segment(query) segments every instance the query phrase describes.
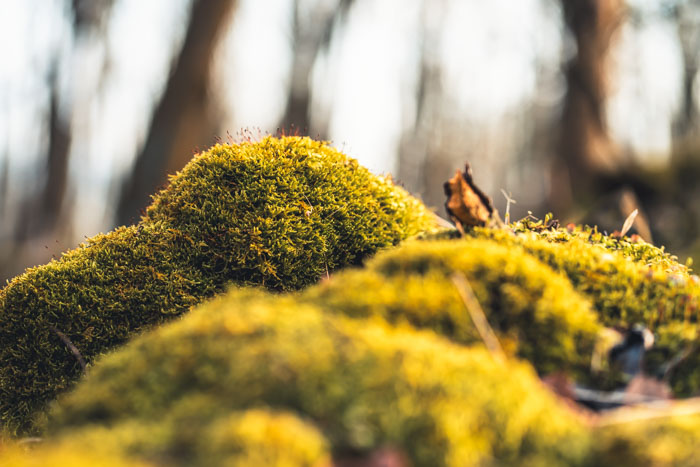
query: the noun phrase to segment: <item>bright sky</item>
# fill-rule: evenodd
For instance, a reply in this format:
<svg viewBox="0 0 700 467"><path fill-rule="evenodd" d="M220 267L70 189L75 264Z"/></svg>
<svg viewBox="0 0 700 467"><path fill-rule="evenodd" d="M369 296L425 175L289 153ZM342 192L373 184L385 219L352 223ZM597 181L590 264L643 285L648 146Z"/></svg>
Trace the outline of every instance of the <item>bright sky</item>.
<svg viewBox="0 0 700 467"><path fill-rule="evenodd" d="M313 70L315 112L328 122L332 140L375 172L396 172L395 156L401 134L415 118L415 104L411 99L417 82L418 24L423 18L438 31L433 58L444 62L443 90L450 100L450 111L462 115L472 133L497 127L514 112L520 112L537 87L536 65L544 63L556 67L563 48L554 0L431 0L424 3L418 0L358 0L350 13L346 29L333 39L329 53L320 59ZM102 229L111 213L109 206L116 187L114 177L125 173L144 138L153 102L158 98L174 51L182 36L188 4L187 0L118 0L110 20L107 39L112 55L107 63L103 45L96 42L76 53L72 52L69 28L61 0L0 0L0 151L0 158L10 156L13 181L30 169L44 149L42 110L48 101L44 85L51 56L62 58L61 81L65 96L77 98L73 119L76 139L72 151L72 173L81 216L75 231L89 236ZM218 81L229 111L228 126L232 134L242 127L255 127L274 133L286 98L289 73L292 0L239 0L231 32L221 48ZM669 149L671 116L677 106L681 62L672 24L660 19L624 29L617 60L620 72L609 106L610 123L615 140L655 159ZM98 88L102 69L107 73L102 89Z"/></svg>

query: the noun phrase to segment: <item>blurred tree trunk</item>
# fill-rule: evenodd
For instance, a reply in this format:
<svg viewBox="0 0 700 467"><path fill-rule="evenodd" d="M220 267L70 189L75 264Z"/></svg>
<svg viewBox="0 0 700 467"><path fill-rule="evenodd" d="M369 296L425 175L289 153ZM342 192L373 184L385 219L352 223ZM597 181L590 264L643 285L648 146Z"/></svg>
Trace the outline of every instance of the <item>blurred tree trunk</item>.
<svg viewBox="0 0 700 467"><path fill-rule="evenodd" d="M2 166L0 166L0 219L3 219L5 216L5 211L7 204L8 192L9 194L8 185L9 163L9 154L5 153L2 158ZM2 234L2 229L0 229L0 234Z"/></svg>
<svg viewBox="0 0 700 467"><path fill-rule="evenodd" d="M552 180L550 202L557 212L562 214L571 208L574 203L585 203L595 197L600 187L600 178L617 172L619 161L619 153L609 136L605 116L605 104L608 91L607 61L611 45L624 16L624 0L561 0L565 23L576 45L576 53L566 67L567 92L564 100L558 153L560 158L555 162Z"/></svg>
<svg viewBox="0 0 700 467"><path fill-rule="evenodd" d="M698 71L698 51L700 47L700 2L691 0L678 5L674 11L677 24L678 39L681 46L683 62L683 75L681 101L681 107L673 125L673 139L676 152L686 152L698 144L698 111L694 86Z"/></svg>
<svg viewBox="0 0 700 467"><path fill-rule="evenodd" d="M443 24L446 5L444 1L422 2L416 45L419 50L418 63L419 65L415 91L415 114L412 124L404 133L401 138L398 157L398 181L412 193L418 196L431 208L437 208L442 216L447 216L443 206L445 199L442 184L454 174L454 170L462 167L465 161L461 160L456 163L450 159L437 141L441 141L444 122L442 118L444 114L443 72L439 61L435 60L434 53L440 46L442 32L439 25Z"/></svg>
<svg viewBox="0 0 700 467"><path fill-rule="evenodd" d="M81 105L71 93L63 94L60 83L66 80L64 65L82 54L85 44L97 45L104 40L105 24L115 0L64 0L64 5L70 14L73 42L69 53L52 56L47 67L46 87L49 95L44 115L47 132L47 143L44 155L35 169L37 184L18 196L19 209L14 213L4 209L5 196L11 196L7 178L9 170L6 158L0 179L0 212L0 221L9 224L12 228L0 229L0 234L7 235L7 240L0 245L0 280L13 276L28 266L45 262L65 248L65 243L72 244L72 210L69 168L73 135L72 118Z"/></svg>
<svg viewBox="0 0 700 467"><path fill-rule="evenodd" d="M420 68L416 92L416 112L412 127L402 135L398 158L398 179L409 191L418 196L429 206L443 208L444 200L444 195L441 189L443 184L447 179L445 173L452 175L453 170L443 171L445 164L450 170L460 167L449 161L445 161L440 147L434 143L434 136L440 132L440 127L442 111L442 71L439 66L433 63L429 56L430 52L424 47L420 56ZM447 215L441 211L441 215ZM436 191L435 187L441 188Z"/></svg>
<svg viewBox="0 0 700 467"><path fill-rule="evenodd" d="M295 0L293 16L293 58L289 91L284 114L279 125L281 130L289 133L300 132L307 135L312 131L310 118L311 90L312 86L311 77L313 66L320 52L328 48L335 28L347 14L348 10L352 7L354 0L339 0L335 8L315 8L311 11L303 11L300 0ZM326 128L317 128L315 136L325 138Z"/></svg>
<svg viewBox="0 0 700 467"><path fill-rule="evenodd" d="M131 174L124 183L118 205L117 224L128 224L138 220L139 214L149 203L150 197L160 185L166 182L166 175L180 169L191 159L193 151L214 142L217 120L212 109L213 103L208 93L213 56L220 34L229 21L236 0L194 0L191 11L185 39L176 64L166 85L165 90L153 115L148 135L143 148L137 157Z"/></svg>
<svg viewBox="0 0 700 467"><path fill-rule="evenodd" d="M38 237L55 229L61 215L67 188L71 136L70 124L61 113L59 107L58 86L54 70L50 79L50 94L48 116L48 146L46 154L45 170L40 171L46 174L42 188L23 202L24 206L20 212L16 223L15 234L16 243L23 243L33 237Z"/></svg>

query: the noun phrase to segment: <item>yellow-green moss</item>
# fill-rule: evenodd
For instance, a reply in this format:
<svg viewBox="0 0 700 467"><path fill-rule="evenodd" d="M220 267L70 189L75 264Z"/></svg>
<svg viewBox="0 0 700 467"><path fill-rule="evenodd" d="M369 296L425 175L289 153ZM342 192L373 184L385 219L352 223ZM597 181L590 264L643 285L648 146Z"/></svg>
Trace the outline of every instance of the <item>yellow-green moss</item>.
<svg viewBox="0 0 700 467"><path fill-rule="evenodd" d="M168 188L156 195L145 216L145 221L160 221L194 239L192 254L201 270L222 274L240 284L261 285L278 290L298 289L345 265L356 265L379 249L396 244L406 238L436 227L435 216L418 201L386 178L373 175L355 161L322 142L300 137L267 138L258 143L243 143L239 145L217 145L194 158L183 171L172 177Z"/></svg>
<svg viewBox="0 0 700 467"><path fill-rule="evenodd" d="M210 426L216 426L232 413L251 408L268 407L300 414L323 433L335 456L357 455L390 445L405 454L416 465L483 465L496 462L505 465L516 462L544 465L572 465L586 450L586 434L576 417L551 396L528 365L514 362L498 363L484 349L460 347L436 336L405 327L392 328L380 320L360 320L326 314L309 305L296 304L292 298L271 298L245 292L236 292L197 309L181 319L136 339L124 348L101 359L74 391L59 399L50 422L51 432L62 436L97 423L108 428L130 422L135 424L165 421L174 413L183 413L183 407L195 407L188 411L208 418ZM189 430L190 423L180 423L170 429Z"/></svg>
<svg viewBox="0 0 700 467"><path fill-rule="evenodd" d="M521 248L558 271L565 273L575 288L591 299L602 322L608 325L625 326L642 322L653 329L659 324L675 321L697 320L700 302L700 288L695 277L689 275L687 269L659 250L648 247L639 250L622 247L618 249L613 248L614 240L598 234L586 236L582 234L572 235L564 229L540 232L518 230L514 233L508 230L476 229L472 235L493 239L512 248Z"/></svg>
<svg viewBox="0 0 700 467"><path fill-rule="evenodd" d="M137 459L126 456L121 448L113 446L108 439L103 439L101 444L85 445L81 439L72 439L64 442L49 442L45 443L40 441L25 444L12 442L0 444L0 464L4 467L135 467L155 467L154 465L141 459Z"/></svg>
<svg viewBox="0 0 700 467"><path fill-rule="evenodd" d="M16 445L5 454L0 447L0 465L39 466L47 465L60 466L128 466L132 465L205 466L230 465L256 467L260 466L307 467L330 465L330 456L326 440L316 427L290 412L261 408L215 415L216 409L212 402L201 397L191 397L188 402L180 405L175 413L168 413L158 420L127 420L112 426L89 425L33 445L31 450Z"/></svg>
<svg viewBox="0 0 700 467"><path fill-rule="evenodd" d="M506 349L531 362L540 373L570 370L587 371L596 337L600 327L588 301L579 295L566 279L541 262L517 248L510 248L489 240L476 239L412 242L378 255L361 270L345 271L306 291L301 297L331 312L339 312L355 317L381 316L393 323L407 323L420 328L428 328L459 343L482 342L452 279L456 272L462 273L468 280L490 324Z"/></svg>
<svg viewBox="0 0 700 467"><path fill-rule="evenodd" d="M686 275L690 273L689 266L679 263L677 257L665 251L663 246L657 247L638 238L634 239L626 236L614 236L601 232L595 227L569 224L566 228L543 228L551 221L552 215L548 214L543 221L532 217L527 217L510 225L511 230L516 233L537 232L538 237L556 243L562 243L574 238L586 241L588 243L599 245L609 250L618 252L636 262L642 265L652 266L658 269L671 273L678 273Z"/></svg>
<svg viewBox="0 0 700 467"><path fill-rule="evenodd" d="M30 416L81 375L80 357L89 362L94 356L126 341L134 333L186 311L190 306L222 290L227 283L256 284L277 290L294 290L316 281L319 277L347 265L355 265L374 252L434 226L434 218L422 204L384 178L375 176L346 156L322 143L299 137L266 138L257 143L216 146L196 156L154 199L141 223L89 239L83 246L44 266L33 268L10 282L0 293L0 423L11 431L31 430ZM79 359L64 337L78 349Z"/></svg>
<svg viewBox="0 0 700 467"><path fill-rule="evenodd" d="M678 415L645 420L641 419L599 428L593 434L596 440L587 463L591 466L648 467L661 467L672 466L685 467L700 466L700 458L697 453L700 442L700 415L694 415Z"/></svg>
<svg viewBox="0 0 700 467"><path fill-rule="evenodd" d="M230 465L256 467L261 466L297 467L327 465L331 464L327 442L316 427L290 413L277 413L259 409L252 409L242 413L224 417L212 425L210 429L199 437L200 451L199 458L196 462L201 465Z"/></svg>

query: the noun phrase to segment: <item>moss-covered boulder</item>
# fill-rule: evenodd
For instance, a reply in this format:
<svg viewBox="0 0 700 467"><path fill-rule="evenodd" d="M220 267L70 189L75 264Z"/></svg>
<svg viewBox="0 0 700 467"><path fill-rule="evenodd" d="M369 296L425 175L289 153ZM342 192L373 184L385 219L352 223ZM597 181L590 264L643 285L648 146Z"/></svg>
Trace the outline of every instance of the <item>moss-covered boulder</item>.
<svg viewBox="0 0 700 467"><path fill-rule="evenodd" d="M395 324L406 323L416 327L430 329L459 343L471 344L482 340L453 279L455 273L463 274L468 281L487 319L506 351L530 361L540 373L559 371L587 372L600 326L589 302L575 291L567 279L522 250L501 245L491 240L467 238L455 240L415 241L377 255L363 269L345 271L318 285L306 290L301 299L318 305L328 312L339 312L354 317L380 316Z"/></svg>
<svg viewBox="0 0 700 467"><path fill-rule="evenodd" d="M323 143L300 137L266 138L259 142L216 146L196 156L154 199L140 223L89 239L84 245L47 265L30 269L0 290L0 425L13 432L30 430L30 416L82 374L81 359L90 362L94 356L126 341L131 335L186 311L190 306L223 290L227 283L255 284L276 290L295 290L343 266L356 265L374 252L420 232L434 228L434 217L422 204L384 178L375 176L346 156Z"/></svg>
<svg viewBox="0 0 700 467"><path fill-rule="evenodd" d="M295 299L237 292L203 306L179 320L136 339L123 348L101 359L74 391L60 398L49 423L51 436L68 437L98 424L111 430L129 425L167 432L169 442L156 446L137 435L124 449L145 459L173 456L196 463L204 439L207 427L226 426L242 410L269 407L297 414L322 433L335 459L362 457L386 446L396 450L416 465L483 465L490 464L575 465L588 448L585 431L577 417L562 405L544 388L528 364L495 361L485 349L461 347L439 337L403 326L389 327L384 320L361 320L325 313L312 306L295 303ZM212 435L209 456L221 449L230 449L230 443L218 443Z"/></svg>

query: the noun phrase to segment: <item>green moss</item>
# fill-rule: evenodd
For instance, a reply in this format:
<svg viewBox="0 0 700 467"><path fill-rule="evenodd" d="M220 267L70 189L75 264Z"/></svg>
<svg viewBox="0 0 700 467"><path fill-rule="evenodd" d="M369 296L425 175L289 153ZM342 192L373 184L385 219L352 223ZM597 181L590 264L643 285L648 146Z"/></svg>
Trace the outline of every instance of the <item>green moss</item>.
<svg viewBox="0 0 700 467"><path fill-rule="evenodd" d="M316 466L329 463L330 459L326 440L315 426L290 413L276 413L268 410L252 409L239 414L229 415L214 423L205 434L198 436L201 454L195 462L201 465L231 465L255 467L264 465L286 467Z"/></svg>
<svg viewBox="0 0 700 467"><path fill-rule="evenodd" d="M339 267L360 264L364 258L387 246L396 245L399 241L435 227L435 217L420 203L388 179L373 175L354 160L321 142L299 137L276 138L268 137L258 143L244 143L236 146L218 145L199 155L179 174L171 178L170 186L155 197L146 214L145 221L161 221L195 239L194 249L202 269L222 273L240 284L261 285L278 290L290 290L305 286Z"/></svg>
<svg viewBox="0 0 700 467"><path fill-rule="evenodd" d="M435 336L405 327L393 328L378 320L359 320L325 314L311 306L298 304L292 299L237 292L194 310L181 320L144 335L97 363L84 381L62 399L54 410L51 425L53 434L65 436L94 424L110 427L163 422L165 429L188 430L191 423L168 424L173 414L194 413L208 418L210 427L225 425L229 416L251 408L269 407L301 415L324 434L335 457L366 454L388 445L403 453L416 465L478 465L519 462L547 465L575 464L585 450L587 436L575 416L561 405L545 390L529 366L514 362L496 362L484 349L460 347ZM172 443L168 452L188 445ZM148 459L148 448L139 453Z"/></svg>
<svg viewBox="0 0 700 467"><path fill-rule="evenodd" d="M113 445L109 439L103 439L101 444L88 445L84 444L82 439L72 439L65 442L33 443L24 443L14 442L0 443L0 464L4 467L85 467L150 467L155 465L144 461L126 456L120 448Z"/></svg>
<svg viewBox="0 0 700 467"><path fill-rule="evenodd" d="M700 302L700 288L695 277L689 275L687 269L661 250L648 246L638 247L628 241L621 243L599 234L585 234L583 230L573 235L564 229L539 232L515 229L516 233L507 230L475 229L473 235L492 239L510 247L518 247L568 276L575 289L589 297L604 324L609 325L627 326L636 323L643 323L653 329L660 324L678 321L696 320Z"/></svg>
<svg viewBox="0 0 700 467"><path fill-rule="evenodd" d="M565 242L575 238L586 241L587 243L599 245L609 250L617 252L641 265L651 266L659 270L686 275L690 273L689 266L678 262L678 258L665 251L664 247L657 247L638 238L634 238L608 235L598 231L597 227L570 225L565 228L543 228L552 217L549 213L544 220L538 220L531 217L527 217L510 225L513 232L517 233L532 232L537 232L539 238L558 243Z"/></svg>
<svg viewBox="0 0 700 467"><path fill-rule="evenodd" d="M131 335L186 311L190 306L222 290L227 283L256 284L275 290L293 290L315 282L318 278L343 266L359 264L368 255L434 226L434 218L423 205L385 178L374 176L355 161L322 143L299 137L267 138L260 142L216 146L194 158L153 201L141 223L89 239L83 246L44 266L33 268L10 282L0 293L0 425L11 431L31 430L30 416L76 380L83 370L69 345L73 345L85 361L127 340Z"/></svg>
<svg viewBox="0 0 700 467"><path fill-rule="evenodd" d="M509 248L488 240L469 239L465 240L411 242L376 256L365 269L343 272L306 291L302 298L318 305L331 312L339 312L355 317L381 316L393 323L407 323L420 328L428 328L459 343L482 342L452 279L453 274L460 272L467 278L491 326L506 349L532 362L540 373L567 370L587 371L596 337L600 327L588 301L575 292L567 280L536 259L519 249Z"/></svg>
<svg viewBox="0 0 700 467"><path fill-rule="evenodd" d="M4 455L0 449L0 465L11 465L13 459L19 466L30 465L40 466L42 461L57 466L90 465L125 465L211 466L215 465L296 467L329 465L330 457L326 440L316 427L291 412L260 408L215 415L217 411L212 402L202 397L191 397L174 411L166 414L157 421L147 420L126 420L113 426L89 425L36 445L30 453L17 450Z"/></svg>
<svg viewBox="0 0 700 467"><path fill-rule="evenodd" d="M700 394L700 351L698 341L698 329L695 323L672 323L655 328L655 345L645 356L645 368L648 373L665 379L670 385L675 396L680 397L696 396Z"/></svg>
<svg viewBox="0 0 700 467"><path fill-rule="evenodd" d="M676 415L645 419L643 413L641 418L635 420L633 411L630 421L603 427L596 430L594 434L596 441L587 465L596 466L606 465L625 467L679 466L699 466L700 460L697 454L700 441L700 415ZM646 410L652 412L654 408Z"/></svg>

